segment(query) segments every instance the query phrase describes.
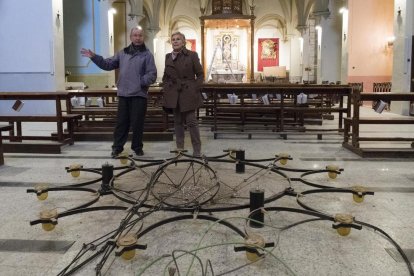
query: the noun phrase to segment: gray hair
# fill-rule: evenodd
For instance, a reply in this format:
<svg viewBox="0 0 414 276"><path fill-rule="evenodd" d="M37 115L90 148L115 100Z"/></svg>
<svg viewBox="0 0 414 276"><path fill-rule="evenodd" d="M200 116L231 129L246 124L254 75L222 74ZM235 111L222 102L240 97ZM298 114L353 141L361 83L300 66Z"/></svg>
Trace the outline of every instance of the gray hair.
<svg viewBox="0 0 414 276"><path fill-rule="evenodd" d="M131 36L132 34L135 30L143 31L141 32L145 33L144 32L142 27L138 25L139 26L132 27L130 33Z"/></svg>
<svg viewBox="0 0 414 276"><path fill-rule="evenodd" d="M184 34L179 31L177 31L171 34L171 38L176 35L177 35L181 36L185 43L186 41L186 39Z"/></svg>

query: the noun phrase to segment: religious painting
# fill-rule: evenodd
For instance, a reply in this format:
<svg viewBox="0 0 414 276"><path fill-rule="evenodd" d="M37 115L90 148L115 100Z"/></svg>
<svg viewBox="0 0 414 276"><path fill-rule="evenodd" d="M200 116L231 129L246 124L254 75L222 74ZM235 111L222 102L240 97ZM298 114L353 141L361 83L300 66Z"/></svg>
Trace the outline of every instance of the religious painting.
<svg viewBox="0 0 414 276"><path fill-rule="evenodd" d="M258 41L258 71L263 71L263 67L274 66L278 66L279 64L279 39L277 38L259 38Z"/></svg>
<svg viewBox="0 0 414 276"><path fill-rule="evenodd" d="M196 51L196 39L186 39L186 48L192 51Z"/></svg>
<svg viewBox="0 0 414 276"><path fill-rule="evenodd" d="M232 59L231 50L232 46L233 46L231 42L232 38L230 34L225 34L227 35L223 35L222 40L222 57L223 61L229 61Z"/></svg>
<svg viewBox="0 0 414 276"><path fill-rule="evenodd" d="M232 62L230 61L238 61L239 57L239 36L235 35L231 32L228 32L224 33L224 32L219 35L215 37L216 45L219 49L221 53L219 61L220 63L224 63L227 64Z"/></svg>
<svg viewBox="0 0 414 276"><path fill-rule="evenodd" d="M277 52L276 48L277 42L276 42L271 39L266 39L262 41L261 40L260 45L262 50L261 53L261 59L276 59Z"/></svg>

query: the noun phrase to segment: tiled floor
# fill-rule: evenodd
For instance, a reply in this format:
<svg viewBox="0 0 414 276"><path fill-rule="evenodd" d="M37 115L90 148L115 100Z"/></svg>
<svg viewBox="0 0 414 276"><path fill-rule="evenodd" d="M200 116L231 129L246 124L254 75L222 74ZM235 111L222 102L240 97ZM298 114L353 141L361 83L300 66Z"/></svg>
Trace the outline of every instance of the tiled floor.
<svg viewBox="0 0 414 276"><path fill-rule="evenodd" d="M104 210L74 214L59 219L54 231L44 231L40 224L30 225L30 221L37 221L40 211L54 209L61 213L92 200L97 194L78 191L49 191L46 201L37 200L35 194L25 192L41 182L53 188L99 179L99 175L82 171L78 178L73 178L64 168L77 162L85 168L100 168L106 163L121 166L119 160L110 159L110 142L77 142L72 146L65 147L61 155L5 154L6 165L0 168L0 196L3 222L0 226L0 275L57 275L72 262L84 244L96 246L96 251L90 250L65 272L80 266L74 275L94 275L100 263L102 275L171 275L175 269L175 275L290 275L410 275L410 271L393 244L379 230L385 231L406 253L412 264L414 257L414 168L412 159L363 159L343 148L341 136L330 135L319 141L315 135L293 137L283 140L276 136L259 137L252 140L234 137L214 140L209 128L202 128L203 150L207 157L221 155L226 148L244 150L247 160L271 158L280 153L289 153L293 159L283 166L279 162L275 165L289 169L324 170L326 166L332 164L344 169L335 179L330 179L326 172L302 176L303 171L283 170L279 173L270 171L273 161L252 162L263 167L245 166L245 173L236 173L236 164L210 160L207 165L211 171L202 165L189 166L189 162L176 163L164 168L165 174L153 175L160 164L134 170L115 179L115 190L130 190L126 197L158 207L154 194L169 204L185 204L184 198L199 196L199 202L208 197L191 185L195 179L186 178L175 198L168 202L163 192L176 188L165 184L169 178L177 181L184 175L195 175L198 185L212 187L207 194L216 194L212 203L205 204L201 208L230 207L249 203L249 190L256 188L264 189L266 198L292 188L298 196L284 196L265 205L265 207L283 207L303 210L298 201L329 216L341 213L352 214L356 221L375 226L376 230L364 224L361 230L353 229L348 236L340 236L332 226L334 222L327 220L314 220L315 216L281 210L264 212L264 228L251 228L246 220L248 209L198 214L151 209L146 206L137 209L141 219L127 217L131 210ZM124 221L134 222L131 232L136 232L164 219L189 214L190 219L165 224L146 233L138 242L147 245L147 250L138 250L135 258L129 261L116 257L114 251L81 264L102 247L97 239L121 227ZM217 218L232 224L243 232L260 234L268 242L273 242L275 246L266 248L264 259L248 265L245 252L235 252L234 248L243 245L244 239L228 227L202 219L203 215ZM317 188L303 184L300 179L330 187L347 189L360 184L376 193L365 197L362 203L354 202L350 193L328 192L299 195L303 192ZM149 161L173 157L174 142L146 142L144 150ZM105 195L93 206L132 206L111 195ZM141 193L152 176L159 180L144 202ZM413 133L414 129L404 126L397 130L404 134ZM87 187L97 190L103 188L99 181ZM381 136L384 129L365 129ZM324 121L325 128L336 121ZM136 162L140 167L145 162Z"/></svg>

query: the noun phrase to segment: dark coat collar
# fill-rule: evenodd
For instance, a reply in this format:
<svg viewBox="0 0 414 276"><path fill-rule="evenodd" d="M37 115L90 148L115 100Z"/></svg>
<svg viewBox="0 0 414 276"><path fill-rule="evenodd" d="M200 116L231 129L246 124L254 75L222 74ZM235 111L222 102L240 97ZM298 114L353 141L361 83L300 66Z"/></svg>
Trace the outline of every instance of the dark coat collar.
<svg viewBox="0 0 414 276"><path fill-rule="evenodd" d="M185 55L189 55L189 51L190 52L187 48L184 47L181 52Z"/></svg>
<svg viewBox="0 0 414 276"><path fill-rule="evenodd" d="M133 46L132 43L131 44L124 48L123 50L125 54L128 54L133 55L137 53L137 51L135 51ZM145 42L143 45L142 52L146 51L147 49L146 44L145 46Z"/></svg>
<svg viewBox="0 0 414 276"><path fill-rule="evenodd" d="M183 54L187 56L188 56L190 52L191 51L186 48L184 46L183 49L178 53ZM170 55L172 54L170 53L169 53Z"/></svg>

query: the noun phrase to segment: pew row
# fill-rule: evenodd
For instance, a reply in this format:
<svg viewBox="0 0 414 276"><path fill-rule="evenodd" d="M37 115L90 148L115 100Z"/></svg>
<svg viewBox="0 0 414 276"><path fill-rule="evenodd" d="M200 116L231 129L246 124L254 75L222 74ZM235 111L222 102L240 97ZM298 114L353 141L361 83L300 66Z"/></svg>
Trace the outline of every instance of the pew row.
<svg viewBox="0 0 414 276"><path fill-rule="evenodd" d="M344 119L344 134L343 147L348 149L363 157L414 157L414 134L412 134L408 137L399 137L390 131L388 135L384 137L374 136L370 136L366 133L361 134L360 125L374 125L378 128L381 125L414 125L414 117L404 116L382 116L360 117L360 103L363 101L378 101L380 100L385 102L396 101L414 101L414 93L361 93L357 91L353 93L353 116ZM369 143L369 146L365 145L361 145L361 142L386 142L391 146L383 147L375 146L375 143Z"/></svg>
<svg viewBox="0 0 414 276"><path fill-rule="evenodd" d="M79 114L65 114L62 110L62 102L67 104L68 92L2 92L0 95L0 100L5 101L15 101L15 112L12 108L1 113L0 118L0 122L6 122L12 125L12 129L9 131L9 135L2 137L10 141L3 144L4 152L15 153L61 153L61 146L66 145L72 145L74 142L74 127L78 121L83 117ZM23 123L28 123L30 122L51 122L56 123L56 134L52 136L52 132L49 136L43 135L25 135L22 127ZM18 110L23 105L24 101L49 101L53 102L54 107L52 112L48 112L43 114L32 113L26 109ZM64 130L64 124L66 124L66 130Z"/></svg>
<svg viewBox="0 0 414 276"><path fill-rule="evenodd" d="M116 123L117 107L117 89L109 89L89 90L69 90L69 97L72 101L68 108L68 114L81 114L84 118L79 121L74 130L74 136L77 141L113 141L113 131ZM150 87L148 94L148 106L144 129L144 140L151 141L171 141L173 138L173 134L170 130L170 123L171 119L163 110L160 104L162 94L159 87ZM73 98L82 99L82 104L73 104ZM101 99L98 105L97 99Z"/></svg>
<svg viewBox="0 0 414 276"><path fill-rule="evenodd" d="M320 132L329 131L343 132L343 116L350 116L350 98L352 87L345 85L296 85L256 84L252 84L205 84L202 91L204 98L203 112L199 112L200 124L210 124L215 138L222 134L226 134L230 131L242 134L250 131L249 139L256 132L283 133L285 139L288 132L305 132L308 128L304 125L317 124L322 124L322 118L332 118L334 113L338 113L338 127L334 129L320 129ZM338 100L338 104L334 104L334 100Z"/></svg>

